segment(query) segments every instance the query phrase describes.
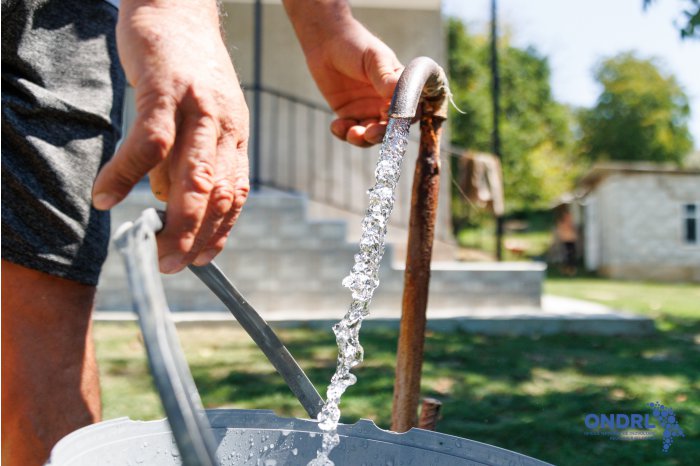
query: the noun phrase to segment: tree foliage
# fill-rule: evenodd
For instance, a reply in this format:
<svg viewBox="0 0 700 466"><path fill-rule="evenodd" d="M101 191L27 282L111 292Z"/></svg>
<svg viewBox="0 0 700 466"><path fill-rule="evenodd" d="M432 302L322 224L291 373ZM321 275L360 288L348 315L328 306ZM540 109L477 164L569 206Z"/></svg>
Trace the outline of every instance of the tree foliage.
<svg viewBox="0 0 700 466"><path fill-rule="evenodd" d="M626 52L600 62L595 69L595 79L604 87L594 108L581 111L580 118L583 135L582 142L582 153L593 160L640 160L681 163L684 157L692 148L692 140L688 127L690 112L688 99L674 77L661 72L655 60L638 58L634 53Z"/></svg>
<svg viewBox="0 0 700 466"><path fill-rule="evenodd" d="M534 48L521 49L511 46L507 37L499 39L500 96L501 120L500 124L501 146L507 208L511 211L545 207L555 198L572 188L574 178L579 172L576 161L573 157L572 116L570 110L553 99L549 82L550 70L547 58L538 53ZM489 41L486 37L471 35L460 20L450 19L448 25L449 76L455 102L464 114L453 112L450 116L451 140L456 146L491 153L492 117L490 57Z"/></svg>
<svg viewBox="0 0 700 466"><path fill-rule="evenodd" d="M684 19L682 23L676 25L681 33L681 38L686 39L691 38L700 39L700 0L686 0L687 6L682 12ZM656 0L643 0L644 9L646 9Z"/></svg>

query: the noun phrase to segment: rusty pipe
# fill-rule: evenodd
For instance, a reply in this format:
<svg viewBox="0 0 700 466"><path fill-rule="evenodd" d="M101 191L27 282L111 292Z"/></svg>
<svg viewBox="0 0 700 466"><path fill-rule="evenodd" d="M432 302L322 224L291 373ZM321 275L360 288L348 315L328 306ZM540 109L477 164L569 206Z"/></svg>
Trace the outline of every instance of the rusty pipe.
<svg viewBox="0 0 700 466"><path fill-rule="evenodd" d="M397 356L392 415L392 431L404 432L417 425L417 418L424 347L431 258L438 204L440 163L440 148L441 125L446 120L449 92L445 72L431 59L419 57L408 65L399 79L390 108L390 116L412 119L420 109L420 146L413 181L402 308Z"/></svg>
<svg viewBox="0 0 700 466"><path fill-rule="evenodd" d="M442 403L440 400L428 397L423 399L420 416L418 423L418 427L425 430L429 430L433 431L436 430L438 420L439 420Z"/></svg>

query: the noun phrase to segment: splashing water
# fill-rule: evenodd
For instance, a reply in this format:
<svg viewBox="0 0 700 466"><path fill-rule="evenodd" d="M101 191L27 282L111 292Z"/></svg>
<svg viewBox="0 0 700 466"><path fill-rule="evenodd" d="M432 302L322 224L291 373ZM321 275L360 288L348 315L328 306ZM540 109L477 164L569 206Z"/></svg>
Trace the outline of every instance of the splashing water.
<svg viewBox="0 0 700 466"><path fill-rule="evenodd" d="M384 252L388 218L394 206L394 193L399 179L402 161L406 150L410 119L390 119L382 145L375 173L376 183L369 191L369 206L362 223L362 232L360 242L360 252L355 255L355 263L350 274L341 283L352 291L352 301L348 311L342 320L333 327L339 349L336 371L327 390L327 400L318 416L319 426L324 432L321 450L317 450L317 456L308 466L334 466L328 455L339 443L337 427L340 416L339 401L344 391L358 379L349 371L363 361L363 349L359 341L359 332L362 321L369 313L369 305L375 290L379 283L379 266Z"/></svg>

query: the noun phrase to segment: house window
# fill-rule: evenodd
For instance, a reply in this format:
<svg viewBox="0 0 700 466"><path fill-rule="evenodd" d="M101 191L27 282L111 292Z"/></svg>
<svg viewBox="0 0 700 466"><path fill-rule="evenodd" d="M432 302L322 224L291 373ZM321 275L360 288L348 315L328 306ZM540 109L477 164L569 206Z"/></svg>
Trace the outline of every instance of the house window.
<svg viewBox="0 0 700 466"><path fill-rule="evenodd" d="M700 242L699 236L700 218L700 204L697 203L693 204L692 203L683 205L683 223L684 239L687 244L699 244Z"/></svg>

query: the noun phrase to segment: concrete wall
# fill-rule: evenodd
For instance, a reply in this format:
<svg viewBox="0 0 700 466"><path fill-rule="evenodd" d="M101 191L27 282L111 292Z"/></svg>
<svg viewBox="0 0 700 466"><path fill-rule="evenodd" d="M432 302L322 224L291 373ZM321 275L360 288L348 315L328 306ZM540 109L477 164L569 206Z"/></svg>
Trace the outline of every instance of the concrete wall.
<svg viewBox="0 0 700 466"><path fill-rule="evenodd" d="M602 274L617 278L638 278L667 280L700 281L700 244L687 244L683 237L683 204L700 202L700 176L680 173L621 173L611 175L600 182L587 200L592 203L596 215L589 215L595 222L587 226L585 234L598 236L586 239L586 265L598 265L598 269ZM597 250L592 248L596 241L600 244Z"/></svg>

